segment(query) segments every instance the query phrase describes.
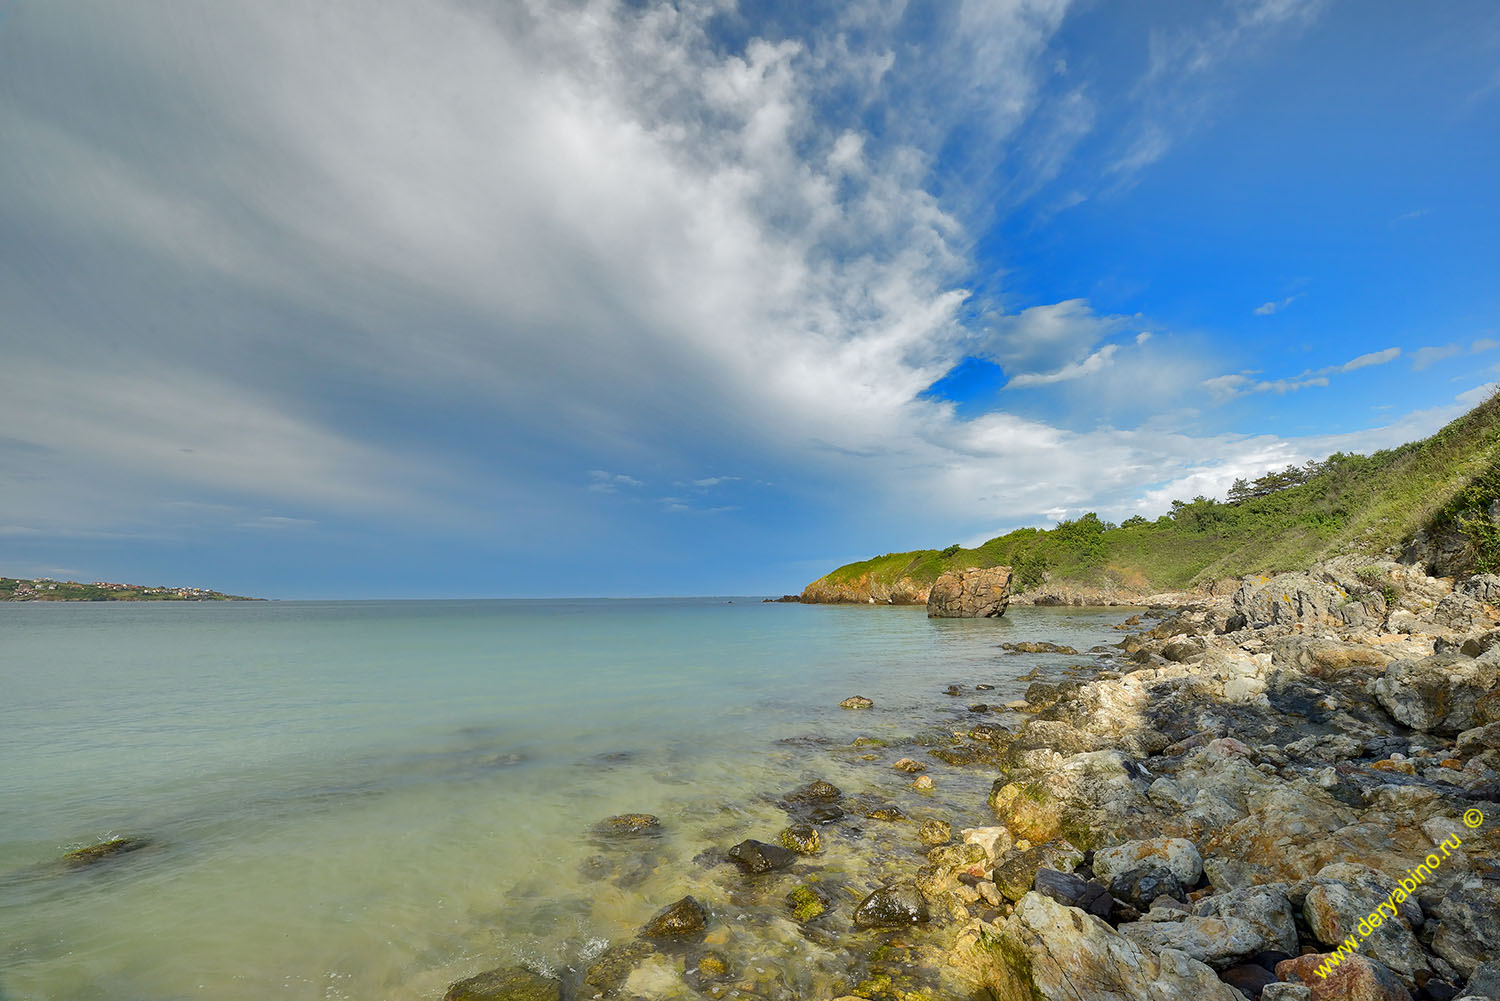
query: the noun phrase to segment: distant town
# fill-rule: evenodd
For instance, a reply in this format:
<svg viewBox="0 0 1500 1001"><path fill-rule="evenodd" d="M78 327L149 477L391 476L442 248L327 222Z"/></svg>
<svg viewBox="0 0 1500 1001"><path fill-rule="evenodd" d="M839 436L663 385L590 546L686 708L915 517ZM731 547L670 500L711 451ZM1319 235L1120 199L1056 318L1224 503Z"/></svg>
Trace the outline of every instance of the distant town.
<svg viewBox="0 0 1500 1001"><path fill-rule="evenodd" d="M0 577L0 601L237 601L260 600L194 587L160 587L97 581L90 583L70 581L58 581L48 578L26 579Z"/></svg>

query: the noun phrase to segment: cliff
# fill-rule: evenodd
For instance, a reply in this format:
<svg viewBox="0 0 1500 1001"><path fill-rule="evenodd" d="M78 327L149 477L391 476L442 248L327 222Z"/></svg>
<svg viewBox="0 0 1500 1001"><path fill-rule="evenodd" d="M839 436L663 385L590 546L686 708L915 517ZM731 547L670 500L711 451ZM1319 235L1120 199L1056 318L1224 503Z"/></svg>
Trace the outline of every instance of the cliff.
<svg viewBox="0 0 1500 1001"><path fill-rule="evenodd" d="M1293 570L1335 556L1401 554L1404 560L1442 577L1500 570L1500 398L1492 397L1428 438L1369 455L1338 453L1321 462L1268 474L1251 483L1238 482L1226 502L1203 497L1173 502L1171 513L1152 521L1137 517L1115 526L1091 514L1046 530L1025 527L974 547L892 553L840 567L807 585L801 599L808 602L924 603L933 582L944 572L1006 565L1014 568L1013 601L1018 604L1152 604L1158 598L1207 597L1246 574Z"/></svg>

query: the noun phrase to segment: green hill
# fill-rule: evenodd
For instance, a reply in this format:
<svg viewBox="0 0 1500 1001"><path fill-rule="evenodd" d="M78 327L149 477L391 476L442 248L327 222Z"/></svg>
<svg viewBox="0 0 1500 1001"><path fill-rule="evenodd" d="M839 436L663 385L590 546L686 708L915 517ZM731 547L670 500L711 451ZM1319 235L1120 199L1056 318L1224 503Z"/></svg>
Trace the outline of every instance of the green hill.
<svg viewBox="0 0 1500 1001"><path fill-rule="evenodd" d="M1303 568L1320 559L1347 553L1378 553L1403 543L1422 530L1461 549L1464 569L1500 570L1500 533L1489 513L1500 496L1500 396L1494 396L1426 439L1368 455L1337 453L1324 461L1269 474L1253 482L1238 481L1225 502L1201 497L1173 503L1173 511L1151 522L1137 517L1115 526L1089 514L1047 530L1024 528L990 540L978 547L894 553L843 566L808 585L803 600L859 600L862 593L915 595L945 570L1008 564L1015 568L1018 592L1041 584L1115 588L1144 593L1192 588L1222 578Z"/></svg>

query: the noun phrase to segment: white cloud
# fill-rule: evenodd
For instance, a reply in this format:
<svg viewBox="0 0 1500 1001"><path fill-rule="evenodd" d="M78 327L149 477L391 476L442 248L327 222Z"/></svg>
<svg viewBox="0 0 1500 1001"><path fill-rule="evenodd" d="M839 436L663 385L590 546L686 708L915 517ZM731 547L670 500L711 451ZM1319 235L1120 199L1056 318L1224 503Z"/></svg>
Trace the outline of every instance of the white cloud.
<svg viewBox="0 0 1500 1001"><path fill-rule="evenodd" d="M1371 366L1386 364L1398 358L1402 353L1400 347L1392 347L1386 349L1361 355L1341 365L1319 370L1324 373L1345 373Z"/></svg>
<svg viewBox="0 0 1500 1001"><path fill-rule="evenodd" d="M589 471L590 481L586 489L592 492L605 493L616 493L621 486L630 487L639 487L643 485L642 481L628 475L595 469Z"/></svg>
<svg viewBox="0 0 1500 1001"><path fill-rule="evenodd" d="M1413 371L1421 371L1440 361L1458 354L1464 349L1459 345L1455 343L1439 346L1424 346L1411 354Z"/></svg>
<svg viewBox="0 0 1500 1001"><path fill-rule="evenodd" d="M1486 337L1477 339L1471 344L1470 349L1471 353L1481 353L1500 348L1500 341Z"/></svg>
<svg viewBox="0 0 1500 1001"><path fill-rule="evenodd" d="M1094 312L1085 299L1078 298L1047 305L1032 306L1014 314L997 317L992 320L979 351L995 360L1009 371L1034 373L1080 362L1104 338L1118 331L1131 318L1120 316L1102 316Z"/></svg>
<svg viewBox="0 0 1500 1001"><path fill-rule="evenodd" d="M1325 387L1330 384L1327 375L1342 374L1373 366L1390 363L1402 354L1398 346L1358 356L1344 363L1315 370L1306 370L1297 377L1268 380L1256 380L1251 377L1258 373L1252 371L1217 376L1202 381L1201 385L1209 390L1216 403L1251 393L1270 392L1280 395L1312 387Z"/></svg>
<svg viewBox="0 0 1500 1001"><path fill-rule="evenodd" d="M1265 316L1271 315L1283 310L1298 298L1301 294L1297 294L1278 301L1268 301L1253 310L1254 315Z"/></svg>
<svg viewBox="0 0 1500 1001"><path fill-rule="evenodd" d="M1102 371L1109 364L1119 345L1109 344L1102 347L1080 362L1070 364L1051 372L1018 375L1008 381L1007 388L1017 388L1046 385L1075 379Z"/></svg>

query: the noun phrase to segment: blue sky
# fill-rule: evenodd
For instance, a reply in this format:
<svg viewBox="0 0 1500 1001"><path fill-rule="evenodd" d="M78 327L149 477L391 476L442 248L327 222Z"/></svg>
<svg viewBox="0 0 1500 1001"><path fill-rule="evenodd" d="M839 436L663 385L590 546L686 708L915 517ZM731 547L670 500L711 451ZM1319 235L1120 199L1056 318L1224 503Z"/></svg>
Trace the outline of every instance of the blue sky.
<svg viewBox="0 0 1500 1001"><path fill-rule="evenodd" d="M699 594L792 592L833 565L888 551L968 542L1086 512L1158 515L1175 496L1222 495L1234 478L1341 450L1369 451L1425 435L1483 398L1500 367L1500 6L1280 0L1119 4L1026 0L940 3L449 2L48 4L18 0L0 21L0 573L195 585L280 597Z"/></svg>

